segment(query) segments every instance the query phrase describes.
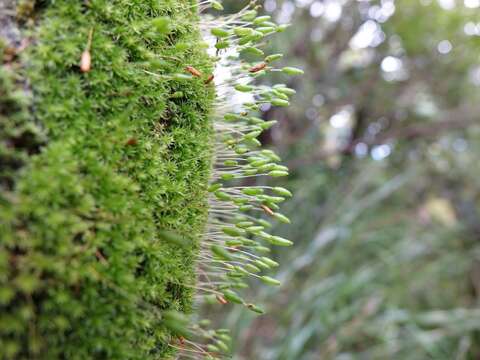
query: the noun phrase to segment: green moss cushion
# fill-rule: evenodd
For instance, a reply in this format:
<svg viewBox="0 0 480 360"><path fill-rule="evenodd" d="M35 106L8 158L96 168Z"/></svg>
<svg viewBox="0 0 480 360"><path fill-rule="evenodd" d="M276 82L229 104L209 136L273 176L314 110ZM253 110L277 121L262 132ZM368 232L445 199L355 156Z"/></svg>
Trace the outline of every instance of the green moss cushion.
<svg viewBox="0 0 480 360"><path fill-rule="evenodd" d="M194 260L207 215L206 190L209 174L212 129L208 117L214 92L201 78L182 78L185 66L191 66L208 75L211 64L200 44L194 0L92 0L88 1L41 1L28 17L32 44L24 51L18 67L4 65L0 71L0 224L0 359L160 359L168 357L172 336L161 320L162 313L170 309L188 312L191 307L193 291L188 285L194 283ZM81 72L79 66L82 52L87 48L90 30L93 34L90 52L92 60L90 72ZM187 237L188 247L168 241L161 235L165 229Z"/></svg>

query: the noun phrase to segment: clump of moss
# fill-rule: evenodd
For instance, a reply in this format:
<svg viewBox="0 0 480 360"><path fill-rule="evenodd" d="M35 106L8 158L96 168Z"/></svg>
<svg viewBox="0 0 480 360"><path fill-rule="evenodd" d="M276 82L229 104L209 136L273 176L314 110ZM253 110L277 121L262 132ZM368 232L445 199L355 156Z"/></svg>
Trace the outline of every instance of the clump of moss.
<svg viewBox="0 0 480 360"><path fill-rule="evenodd" d="M175 336L161 319L168 310L190 312L195 278L193 264L207 215L207 186L210 170L212 126L207 118L214 93L203 77L185 76L185 66L192 66L203 74L210 74L212 64L200 44L194 0L147 1L143 0L44 1L33 13L35 25L29 31L32 43L22 54L23 74L33 95L27 97L12 68L3 65L0 75L1 132L0 159L16 158L15 166L1 170L0 207L0 358L17 359L156 359L168 357ZM20 128L30 130L34 150L11 143ZM80 72L79 62L91 31L93 35L89 51L92 59L90 71ZM188 244L184 247L164 235L166 230L179 234ZM14 101L15 107L2 105Z"/></svg>

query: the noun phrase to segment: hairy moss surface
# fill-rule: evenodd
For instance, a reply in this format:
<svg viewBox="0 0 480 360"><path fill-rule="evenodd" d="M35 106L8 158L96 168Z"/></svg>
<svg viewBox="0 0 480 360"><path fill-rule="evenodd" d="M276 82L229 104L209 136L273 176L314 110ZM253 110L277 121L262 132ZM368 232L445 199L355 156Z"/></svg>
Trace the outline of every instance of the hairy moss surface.
<svg viewBox="0 0 480 360"><path fill-rule="evenodd" d="M162 323L162 313L169 309L190 312L193 292L189 286L195 279L193 262L207 215L206 188L210 170L210 147L212 131L208 118L214 91L200 78L185 78L171 75L185 72L185 66L193 66L205 74L209 74L211 63L200 44L194 0L92 0L88 1L45 1L34 7L22 2L22 20L29 24L30 46L24 51L18 64L4 62L0 73L0 359L163 359L172 351L167 345L174 337ZM93 28L91 71L82 74L78 65ZM163 234L167 229L186 238L187 246L171 241ZM28 82L18 80L20 72Z"/></svg>

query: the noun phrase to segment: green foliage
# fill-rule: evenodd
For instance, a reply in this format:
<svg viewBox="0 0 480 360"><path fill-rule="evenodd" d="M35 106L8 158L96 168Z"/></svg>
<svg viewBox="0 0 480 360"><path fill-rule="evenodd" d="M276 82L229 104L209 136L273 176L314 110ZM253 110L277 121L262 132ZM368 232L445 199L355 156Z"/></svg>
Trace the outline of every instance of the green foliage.
<svg viewBox="0 0 480 360"><path fill-rule="evenodd" d="M214 92L199 78L173 75L185 73L184 67L192 66L206 74L210 72L210 61L200 43L194 1L111 1L93 0L88 2L59 1L41 2L31 15L39 25L26 30L33 41L16 68L27 80L33 96L28 98L11 67L0 68L0 180L0 358L34 359L156 359L168 357L172 334L161 316L170 309L188 313L191 309L194 275L194 260L207 215L206 190L210 169L212 128L208 116ZM78 68L83 51L89 51L92 67L83 72ZM164 234L170 231L189 241L185 247ZM91 30L93 34L91 46L87 42Z"/></svg>

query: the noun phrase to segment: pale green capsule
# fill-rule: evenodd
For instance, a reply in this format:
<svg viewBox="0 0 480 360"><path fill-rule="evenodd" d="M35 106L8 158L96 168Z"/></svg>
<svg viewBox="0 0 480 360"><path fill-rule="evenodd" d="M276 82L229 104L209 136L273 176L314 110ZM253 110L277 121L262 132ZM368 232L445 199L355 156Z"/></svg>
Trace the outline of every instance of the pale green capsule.
<svg viewBox="0 0 480 360"><path fill-rule="evenodd" d="M228 173L226 174L221 175L221 179L225 181L231 180L235 178L235 175L233 174Z"/></svg>
<svg viewBox="0 0 480 360"><path fill-rule="evenodd" d="M275 170L282 171L286 171L287 173L289 169L287 169L289 168L283 165L280 165L276 164L275 166Z"/></svg>
<svg viewBox="0 0 480 360"><path fill-rule="evenodd" d="M281 246L292 246L293 244L293 242L291 241L278 236L272 236L266 241L269 241L272 245Z"/></svg>
<svg viewBox="0 0 480 360"><path fill-rule="evenodd" d="M215 191L215 195L219 200L228 201L232 199L231 196L224 192L220 191Z"/></svg>
<svg viewBox="0 0 480 360"><path fill-rule="evenodd" d="M245 139L252 139L257 138L260 134L261 136L262 131L260 130L255 130L257 131L253 131L246 134L244 136Z"/></svg>
<svg viewBox="0 0 480 360"><path fill-rule="evenodd" d="M270 228L272 226L267 220L261 219L257 219L257 223L261 225L266 228Z"/></svg>
<svg viewBox="0 0 480 360"><path fill-rule="evenodd" d="M267 15L263 16L260 16L256 18L253 20L253 24L257 26L260 25L261 25L265 22L270 20L271 18L271 16Z"/></svg>
<svg viewBox="0 0 480 360"><path fill-rule="evenodd" d="M276 30L278 31L276 32L283 32L291 25L289 24L283 24L279 26L278 26Z"/></svg>
<svg viewBox="0 0 480 360"><path fill-rule="evenodd" d="M258 172L258 169L248 169L244 171L244 174L248 176L250 176L258 174L259 170Z"/></svg>
<svg viewBox="0 0 480 360"><path fill-rule="evenodd" d="M224 10L224 8L220 1L214 0L210 0L210 3L213 9L221 11L222 10Z"/></svg>
<svg viewBox="0 0 480 360"><path fill-rule="evenodd" d="M279 265L280 264L271 259L266 257L261 257L261 261L262 261L267 264L271 266L272 267L278 267Z"/></svg>
<svg viewBox="0 0 480 360"><path fill-rule="evenodd" d="M246 305L248 309L254 312L259 314L263 314L265 313L263 309L253 304L248 304Z"/></svg>
<svg viewBox="0 0 480 360"><path fill-rule="evenodd" d="M242 193L246 195L250 195L252 196L259 195L264 193L264 191L262 188L258 188L253 187L249 188L242 189Z"/></svg>
<svg viewBox="0 0 480 360"><path fill-rule="evenodd" d="M223 163L224 166L232 167L233 166L237 166L238 164L238 162L234 160L225 160Z"/></svg>
<svg viewBox="0 0 480 360"><path fill-rule="evenodd" d="M254 225L255 224L251 221L241 221L235 224L235 225L240 228L245 229L243 228L247 228Z"/></svg>
<svg viewBox="0 0 480 360"><path fill-rule="evenodd" d="M264 56L264 52L262 50L255 47L248 47L241 50L242 54L248 54L258 56Z"/></svg>
<svg viewBox="0 0 480 360"><path fill-rule="evenodd" d="M289 190L282 187L275 187L272 189L276 194L287 197L292 197L293 195Z"/></svg>
<svg viewBox="0 0 480 360"><path fill-rule="evenodd" d="M271 251L270 248L263 246L256 246L255 249L257 252L262 253L269 253Z"/></svg>
<svg viewBox="0 0 480 360"><path fill-rule="evenodd" d="M277 123L277 120L271 120L269 121L265 121L264 123L260 124L260 127L263 129L261 130L266 130L270 128Z"/></svg>
<svg viewBox="0 0 480 360"><path fill-rule="evenodd" d="M271 102L272 105L275 106L284 107L288 107L290 105L289 102L289 101L282 99L276 98L278 99L273 99Z"/></svg>
<svg viewBox="0 0 480 360"><path fill-rule="evenodd" d="M263 26L261 27L256 28L256 30L264 34L267 34L272 33L276 31L276 28L274 27Z"/></svg>
<svg viewBox="0 0 480 360"><path fill-rule="evenodd" d="M292 67L285 67L281 69L282 72L288 75L303 75L304 73L304 71L298 68Z"/></svg>
<svg viewBox="0 0 480 360"><path fill-rule="evenodd" d="M242 20L247 21L252 21L256 18L257 14L257 11L255 10L251 10L249 11L248 11L242 16Z"/></svg>
<svg viewBox="0 0 480 360"><path fill-rule="evenodd" d="M278 88L277 91L278 91L285 94L286 95L290 96L296 94L296 91L293 89L286 87L280 87L282 88Z"/></svg>
<svg viewBox="0 0 480 360"><path fill-rule="evenodd" d="M215 48L217 48L219 50L225 49L229 47L230 45L230 43L228 41L224 40L223 41L219 41L215 44Z"/></svg>
<svg viewBox="0 0 480 360"><path fill-rule="evenodd" d="M282 284L277 280L268 276L261 276L260 279L262 282L268 285L278 286Z"/></svg>
<svg viewBox="0 0 480 360"><path fill-rule="evenodd" d="M243 92L250 92L254 90L254 87L252 86L240 84L238 84L234 87L236 91Z"/></svg>
<svg viewBox="0 0 480 360"><path fill-rule="evenodd" d="M271 55L270 55L265 58L265 62L270 63L277 60L281 59L283 56L283 54L273 54Z"/></svg>
<svg viewBox="0 0 480 360"><path fill-rule="evenodd" d="M282 177L287 176L290 174L286 171L276 170L273 170L268 173L269 176L276 177Z"/></svg>
<svg viewBox="0 0 480 360"><path fill-rule="evenodd" d="M284 215L279 213L274 213L274 215L273 216L281 222L283 223L290 224L290 219Z"/></svg>
<svg viewBox="0 0 480 360"><path fill-rule="evenodd" d="M253 273L257 273L261 271L261 269L254 265L249 263L248 262L245 266L245 268L249 271Z"/></svg>
<svg viewBox="0 0 480 360"><path fill-rule="evenodd" d="M264 230L264 227L262 226L251 226L247 228L246 227L246 231L253 233L259 233L259 232Z"/></svg>
<svg viewBox="0 0 480 360"><path fill-rule="evenodd" d="M223 227L222 230L223 233L230 236L235 237L239 237L245 234L245 231L234 227Z"/></svg>
<svg viewBox="0 0 480 360"><path fill-rule="evenodd" d="M210 248L210 249L215 256L223 260L227 260L229 261L233 260L233 258L231 254L228 251L221 247L217 245L212 245Z"/></svg>
<svg viewBox="0 0 480 360"><path fill-rule="evenodd" d="M255 32L256 31L250 28L240 27L238 27L233 30L234 34L240 37L244 37L253 35Z"/></svg>
<svg viewBox="0 0 480 360"><path fill-rule="evenodd" d="M218 190L222 187L222 184L218 183L217 183L210 185L210 187L208 188L208 192L214 192Z"/></svg>
<svg viewBox="0 0 480 360"><path fill-rule="evenodd" d="M219 28L215 28L211 30L211 34L215 36L220 38L227 37L230 35L229 31Z"/></svg>
<svg viewBox="0 0 480 360"><path fill-rule="evenodd" d="M242 298L232 290L225 290L223 293L223 297L224 295L225 299L231 302L239 304L243 304L244 302Z"/></svg>

